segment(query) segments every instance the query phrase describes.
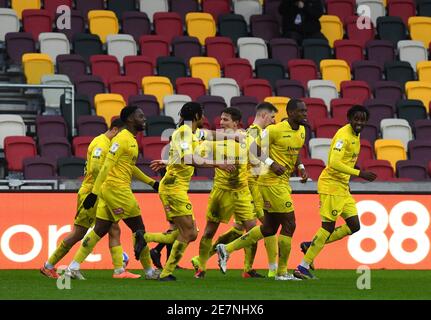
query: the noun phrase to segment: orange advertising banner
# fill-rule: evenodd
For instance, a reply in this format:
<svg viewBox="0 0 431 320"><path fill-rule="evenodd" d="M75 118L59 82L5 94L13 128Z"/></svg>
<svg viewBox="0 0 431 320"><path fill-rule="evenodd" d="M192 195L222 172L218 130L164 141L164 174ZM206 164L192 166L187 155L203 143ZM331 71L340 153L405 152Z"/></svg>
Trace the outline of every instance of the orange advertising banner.
<svg viewBox="0 0 431 320"><path fill-rule="evenodd" d="M317 267L323 269L355 269L363 265L376 269L431 269L430 241L431 237L430 221L431 199L430 195L376 195L354 195L362 224L361 230L354 235L327 245L315 261ZM0 193L0 269L32 269L40 267L47 259L67 232L71 231L76 210L76 194L70 193ZM320 218L318 212L318 196L314 194L293 194L297 227L292 242L292 249L289 260L289 268L293 268L301 261L302 255L299 248L300 242L311 240L320 225ZM168 228L162 205L156 193L135 193L141 207L145 225L148 232L162 232ZM208 201L208 194L190 194L199 230L198 239L189 245L179 265L191 269L190 258L198 254L199 241L205 227L205 214ZM96 247L81 268L108 269L112 268L111 258L109 253L107 236ZM124 251L130 255L129 268L140 268L140 264L133 258L133 249L130 230L121 222L121 239ZM264 245L260 241L254 265L255 269L267 269L267 260ZM228 267L238 269L243 267L243 250L232 254ZM57 265L65 265L69 264L78 248L78 243ZM211 257L208 268L217 268L217 257ZM215 238L228 229L231 225L221 225ZM151 249L156 244L150 244ZM341 217L338 224L342 223Z"/></svg>

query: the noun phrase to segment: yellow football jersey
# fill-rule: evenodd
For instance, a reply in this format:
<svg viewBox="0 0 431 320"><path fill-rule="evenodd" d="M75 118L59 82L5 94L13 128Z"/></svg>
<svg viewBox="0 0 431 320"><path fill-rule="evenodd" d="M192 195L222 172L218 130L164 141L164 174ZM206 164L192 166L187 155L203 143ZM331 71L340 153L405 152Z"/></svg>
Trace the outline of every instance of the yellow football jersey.
<svg viewBox="0 0 431 320"><path fill-rule="evenodd" d="M323 194L340 195L344 195L349 194L349 188L348 184L351 175L359 176L359 170L354 169L360 150L360 136L355 134L350 124L347 124L338 130L332 140L328 157L328 164L321 174L318 180L318 192Z"/></svg>
<svg viewBox="0 0 431 320"><path fill-rule="evenodd" d="M197 129L194 135L191 127L187 125L182 125L173 132L170 146L168 164L166 169L167 171L160 183L159 192L162 193L178 192L183 191L187 192L188 191L191 178L194 172L194 167L190 164L184 164L184 156L193 154L195 149L199 144L200 139L203 137L203 132L198 130Z"/></svg>
<svg viewBox="0 0 431 320"><path fill-rule="evenodd" d="M84 179L80 189L79 190L78 194L85 194L91 192L94 183L101 168L103 164L111 143L110 139L104 134L101 134L93 139L90 144L87 151L87 159L84 171Z"/></svg>
<svg viewBox="0 0 431 320"><path fill-rule="evenodd" d="M271 185L284 182L288 183L291 175L295 168L298 155L305 141L305 129L303 125L299 126L298 130L293 130L288 121L282 121L282 122L269 126L263 131L261 139L262 139L261 144L262 149L266 151L269 157L287 169L283 175L278 176L266 166L265 173L260 176L258 180L259 184L266 185Z"/></svg>
<svg viewBox="0 0 431 320"><path fill-rule="evenodd" d="M250 151L250 147L252 147L254 142L258 145L262 144L260 141L262 133L262 128L256 124L252 124L247 130L246 140L249 152L248 171L248 183L253 184L257 182L258 175L260 174L261 166L261 162L258 158L254 156L254 152Z"/></svg>

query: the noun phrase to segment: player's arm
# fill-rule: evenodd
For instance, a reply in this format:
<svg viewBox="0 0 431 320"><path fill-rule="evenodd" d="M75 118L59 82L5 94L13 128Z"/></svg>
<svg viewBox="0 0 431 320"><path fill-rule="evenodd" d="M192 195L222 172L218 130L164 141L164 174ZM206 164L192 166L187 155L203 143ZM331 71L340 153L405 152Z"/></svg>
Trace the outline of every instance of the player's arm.
<svg viewBox="0 0 431 320"><path fill-rule="evenodd" d="M91 162L90 160L87 174L88 173L92 176L95 181L103 165L106 155L106 151L103 147L99 146L95 146L93 149L91 156Z"/></svg>
<svg viewBox="0 0 431 320"><path fill-rule="evenodd" d="M245 131L238 131L234 133L228 133L205 129L201 129L202 132L204 132L205 138L205 140L212 141L221 141L226 139L230 140L234 140L238 142L242 142L246 139L246 135Z"/></svg>
<svg viewBox="0 0 431 320"><path fill-rule="evenodd" d="M142 172L137 166L133 167L132 172L133 177L134 177L140 181L151 186L154 190L158 191L159 183L159 182L146 175L146 174Z"/></svg>
<svg viewBox="0 0 431 320"><path fill-rule="evenodd" d="M305 167L302 162L300 154L299 153L297 158L296 165L296 166L298 169L301 176L301 178L300 182L302 183L306 183L308 179L308 173L306 171Z"/></svg>

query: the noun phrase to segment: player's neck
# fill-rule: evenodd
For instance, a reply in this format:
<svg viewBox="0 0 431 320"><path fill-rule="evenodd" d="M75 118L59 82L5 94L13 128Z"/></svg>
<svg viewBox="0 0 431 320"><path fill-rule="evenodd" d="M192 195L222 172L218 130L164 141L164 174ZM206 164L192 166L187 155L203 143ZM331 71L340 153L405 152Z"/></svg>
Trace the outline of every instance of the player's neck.
<svg viewBox="0 0 431 320"><path fill-rule="evenodd" d="M263 121L259 121L259 119L255 118L254 122L253 120L253 125L255 125L261 128L265 127L264 126Z"/></svg>
<svg viewBox="0 0 431 320"><path fill-rule="evenodd" d="M290 119L287 120L287 121L292 129L294 130L298 130L299 128L299 124L294 122Z"/></svg>
<svg viewBox="0 0 431 320"><path fill-rule="evenodd" d="M126 129L134 136L136 136L137 132L138 131L134 128L130 126L127 126Z"/></svg>
<svg viewBox="0 0 431 320"><path fill-rule="evenodd" d="M357 136L360 134L356 132L353 128L351 124L349 122L349 125L352 135Z"/></svg>

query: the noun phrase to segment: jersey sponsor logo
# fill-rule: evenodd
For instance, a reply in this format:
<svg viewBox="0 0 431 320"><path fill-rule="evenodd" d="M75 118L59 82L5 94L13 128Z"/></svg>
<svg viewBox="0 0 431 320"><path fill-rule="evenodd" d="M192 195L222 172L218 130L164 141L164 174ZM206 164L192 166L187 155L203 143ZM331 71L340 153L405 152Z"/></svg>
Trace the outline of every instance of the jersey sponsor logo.
<svg viewBox="0 0 431 320"><path fill-rule="evenodd" d="M117 215L122 214L124 213L124 209L122 208L115 208L117 209L113 209L113 213Z"/></svg>
<svg viewBox="0 0 431 320"><path fill-rule="evenodd" d="M109 151L111 154L115 154L117 150L118 150L120 146L119 143L115 142L114 142L111 147Z"/></svg>
<svg viewBox="0 0 431 320"><path fill-rule="evenodd" d="M100 158L100 157L102 153L102 148L96 148L93 153L93 157L96 158Z"/></svg>
<svg viewBox="0 0 431 320"><path fill-rule="evenodd" d="M171 211L172 210L170 206L171 205L165 205L164 208L165 212L167 212L167 213Z"/></svg>
<svg viewBox="0 0 431 320"><path fill-rule="evenodd" d="M339 150L341 150L343 146L344 142L343 140L338 140L335 145L334 148L334 149Z"/></svg>
<svg viewBox="0 0 431 320"><path fill-rule="evenodd" d="M270 209L271 207L271 203L268 201L264 201L264 205L265 209Z"/></svg>

